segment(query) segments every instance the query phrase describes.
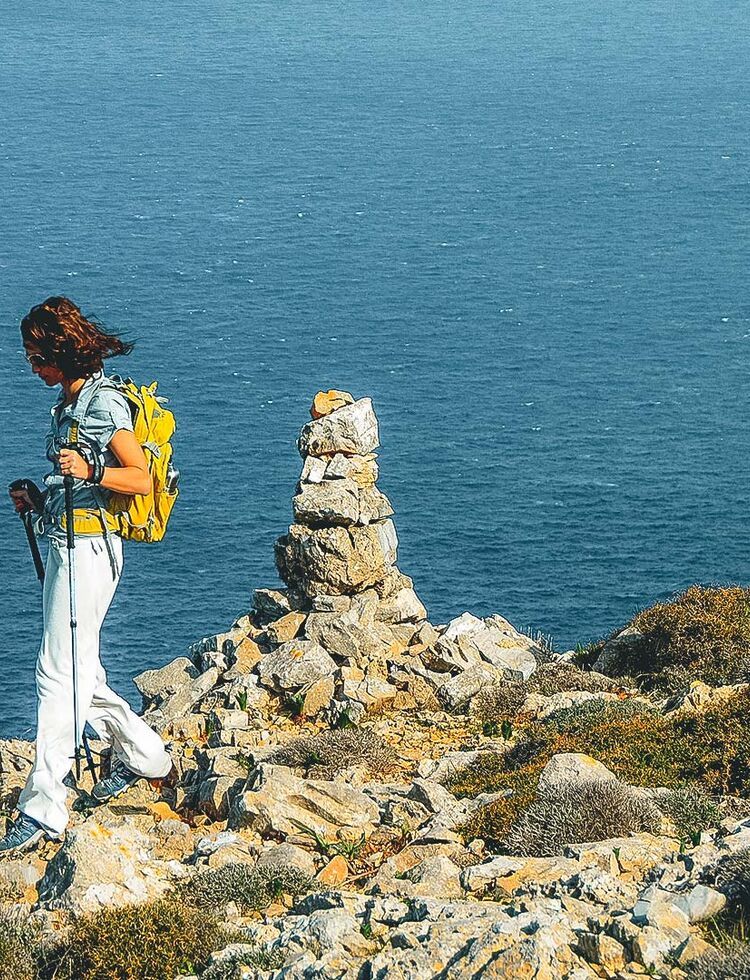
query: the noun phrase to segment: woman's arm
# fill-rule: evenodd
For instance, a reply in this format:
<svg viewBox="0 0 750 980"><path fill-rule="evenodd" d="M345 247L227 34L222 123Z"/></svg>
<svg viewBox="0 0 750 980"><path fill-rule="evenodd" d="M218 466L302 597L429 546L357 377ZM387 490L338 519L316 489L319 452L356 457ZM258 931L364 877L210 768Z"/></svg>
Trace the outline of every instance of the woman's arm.
<svg viewBox="0 0 750 980"><path fill-rule="evenodd" d="M133 432L126 429L120 429L115 434L108 445L120 464L120 467L105 467L100 485L107 489L126 494L146 495L151 491L152 485L145 455ZM64 448L59 455L61 471L64 475L68 474L81 479L90 479L93 474L93 466L87 463L78 452Z"/></svg>

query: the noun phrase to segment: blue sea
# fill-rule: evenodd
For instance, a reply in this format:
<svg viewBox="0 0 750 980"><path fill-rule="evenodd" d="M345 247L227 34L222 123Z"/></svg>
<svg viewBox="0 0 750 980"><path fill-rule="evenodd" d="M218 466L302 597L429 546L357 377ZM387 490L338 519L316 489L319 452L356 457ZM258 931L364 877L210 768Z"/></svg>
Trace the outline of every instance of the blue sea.
<svg viewBox="0 0 750 980"><path fill-rule="evenodd" d="M17 322L33 303L62 292L138 345L129 359L110 367L160 385L179 421L176 443L183 492L164 543L127 547L125 574L102 636L111 683L138 704L132 675L183 654L189 641L227 626L249 608L253 588L277 584L272 545L291 520L290 500L301 466L294 442L315 391L334 386L372 397L382 425L381 485L395 506L401 562L437 624L468 609L549 633L560 650L611 632L640 608L691 584L750 581L748 354L750 8L744 0L535 1L175 0L168 4L4 0L0 14L0 359L2 462L6 480L45 473L44 435L55 394L33 377L22 355ZM40 597L22 528L8 501L0 518L0 736L34 733L33 667L40 634Z"/></svg>

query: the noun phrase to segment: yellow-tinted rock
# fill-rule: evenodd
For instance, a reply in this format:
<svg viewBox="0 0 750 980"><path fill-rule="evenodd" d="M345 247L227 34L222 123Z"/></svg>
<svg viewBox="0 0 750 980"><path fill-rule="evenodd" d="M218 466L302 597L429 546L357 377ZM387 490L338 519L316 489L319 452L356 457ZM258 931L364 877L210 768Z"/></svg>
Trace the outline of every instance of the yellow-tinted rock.
<svg viewBox="0 0 750 980"><path fill-rule="evenodd" d="M318 392L315 396L310 411L311 417L314 419L320 418L329 414L338 409L354 402L354 398L350 393L343 391L332 389L331 390Z"/></svg>
<svg viewBox="0 0 750 980"><path fill-rule="evenodd" d="M262 658L262 653L257 643L249 637L245 637L235 649L237 671L241 673L250 673L257 664Z"/></svg>
<svg viewBox="0 0 750 980"><path fill-rule="evenodd" d="M301 714L307 717L313 717L323 708L329 704L334 694L335 686L333 677L325 677L314 683L305 691L303 704Z"/></svg>
<svg viewBox="0 0 750 980"><path fill-rule="evenodd" d="M318 881L331 886L336 886L342 884L348 876L349 870L347 862L341 855L337 855L322 869L318 876Z"/></svg>
<svg viewBox="0 0 750 980"><path fill-rule="evenodd" d="M272 641L278 644L285 643L295 638L298 634L306 618L304 613L298 612L291 612L269 625L266 630L267 634Z"/></svg>

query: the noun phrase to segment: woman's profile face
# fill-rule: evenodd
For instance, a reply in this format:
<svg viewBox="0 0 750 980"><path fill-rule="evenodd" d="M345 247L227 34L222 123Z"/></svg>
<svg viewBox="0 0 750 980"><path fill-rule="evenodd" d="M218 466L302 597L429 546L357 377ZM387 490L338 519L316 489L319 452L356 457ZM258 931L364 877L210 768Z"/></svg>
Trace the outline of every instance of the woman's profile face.
<svg viewBox="0 0 750 980"><path fill-rule="evenodd" d="M62 372L55 366L47 363L44 359L39 349L32 344L24 344L26 358L30 363L33 373L41 378L47 386L52 387L62 383L64 376Z"/></svg>

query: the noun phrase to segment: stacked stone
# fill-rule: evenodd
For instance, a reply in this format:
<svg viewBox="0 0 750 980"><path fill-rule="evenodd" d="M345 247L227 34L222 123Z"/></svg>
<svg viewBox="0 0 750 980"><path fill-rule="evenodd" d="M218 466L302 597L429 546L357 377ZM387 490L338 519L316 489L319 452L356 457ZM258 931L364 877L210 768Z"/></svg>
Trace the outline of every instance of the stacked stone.
<svg viewBox="0 0 750 980"><path fill-rule="evenodd" d="M276 544L277 565L281 576L291 590L317 600L323 611L337 611L342 605L338 597L355 595L369 588L383 585L387 575L394 569L397 555L397 536L391 517L393 510L388 499L377 487L378 469L376 451L379 445L378 421L369 398L354 400L349 393L332 391L316 395L311 412L314 419L302 428L297 445L304 461L298 491L293 500L295 522Z"/></svg>
<svg viewBox="0 0 750 980"><path fill-rule="evenodd" d="M355 400L351 394L334 390L317 394L311 410L312 421L303 427L297 444L304 463L293 504L294 522L276 544L276 565L286 586L291 618L286 621L300 631L260 665L261 680L281 690L290 682L287 658L291 656L296 688L301 674L305 674L307 711L328 700L332 714L345 710L356 717L377 702L397 700L398 690L387 681L387 657L403 655L426 620L426 610L414 591L412 582L396 566L398 541L389 499L377 488L379 433L378 421L369 398ZM255 593L254 612L256 618L273 617L280 610L268 608L268 592L261 590ZM278 641L278 622L268 626Z"/></svg>

